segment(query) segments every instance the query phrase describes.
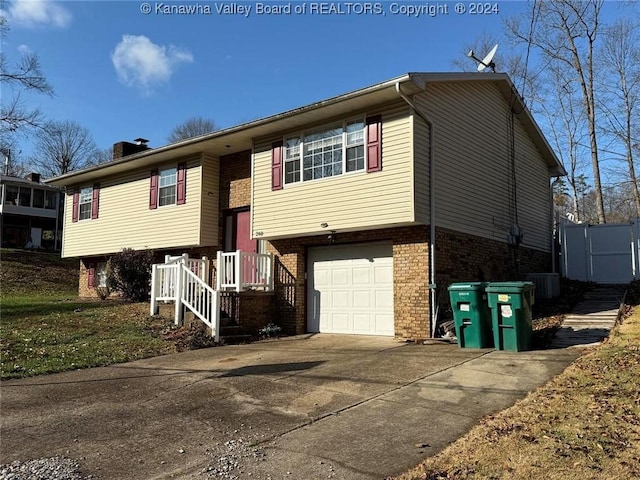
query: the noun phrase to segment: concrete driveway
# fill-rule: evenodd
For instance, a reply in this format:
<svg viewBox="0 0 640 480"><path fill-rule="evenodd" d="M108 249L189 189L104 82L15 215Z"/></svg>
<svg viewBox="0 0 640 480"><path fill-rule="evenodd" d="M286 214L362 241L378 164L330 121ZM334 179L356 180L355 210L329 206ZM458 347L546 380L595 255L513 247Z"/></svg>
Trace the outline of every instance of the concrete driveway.
<svg viewBox="0 0 640 480"><path fill-rule="evenodd" d="M460 437L483 416L505 408L564 369L578 354L564 349L518 353L463 349L447 344L422 345L406 344L384 337L310 335L274 341L193 351L112 366L2 382L1 463L60 455L79 461L83 474L99 479L223 478L298 479L379 479L405 470Z"/></svg>

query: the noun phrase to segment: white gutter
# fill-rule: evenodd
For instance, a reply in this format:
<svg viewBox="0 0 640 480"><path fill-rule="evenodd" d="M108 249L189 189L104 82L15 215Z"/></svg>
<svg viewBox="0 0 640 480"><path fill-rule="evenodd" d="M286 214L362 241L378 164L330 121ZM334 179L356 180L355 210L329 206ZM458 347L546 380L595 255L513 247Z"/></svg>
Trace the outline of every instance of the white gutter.
<svg viewBox="0 0 640 480"><path fill-rule="evenodd" d="M436 278L435 250L436 236L435 215L436 211L435 206L435 162L434 141L435 128L432 122L426 114L418 109L414 104L402 91L400 86L400 82L396 82L395 87L398 94L426 123L429 129L429 166L430 170L429 175L430 215L430 235L429 258L429 272L430 312L431 338L435 337L435 333L437 317Z"/></svg>

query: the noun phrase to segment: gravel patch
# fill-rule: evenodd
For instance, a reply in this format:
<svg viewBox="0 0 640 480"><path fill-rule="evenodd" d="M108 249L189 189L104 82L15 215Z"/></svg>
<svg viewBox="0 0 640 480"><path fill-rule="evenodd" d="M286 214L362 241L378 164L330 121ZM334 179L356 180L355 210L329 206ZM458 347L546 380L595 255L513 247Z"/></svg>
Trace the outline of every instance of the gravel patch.
<svg viewBox="0 0 640 480"><path fill-rule="evenodd" d="M57 456L58 457L42 458L26 461L15 461L9 464L0 465L0 480L89 480L93 478L92 476L83 476L79 470L79 464L75 461L65 457Z"/></svg>
<svg viewBox="0 0 640 480"><path fill-rule="evenodd" d="M211 463L200 472L206 478L214 478L228 480L238 480L252 475L253 473L242 471L241 461L247 459L252 459L256 461L264 460L267 455L258 448L252 447L241 439L236 440L229 440L223 444L224 453L221 455L217 452L209 451L208 454L214 458Z"/></svg>

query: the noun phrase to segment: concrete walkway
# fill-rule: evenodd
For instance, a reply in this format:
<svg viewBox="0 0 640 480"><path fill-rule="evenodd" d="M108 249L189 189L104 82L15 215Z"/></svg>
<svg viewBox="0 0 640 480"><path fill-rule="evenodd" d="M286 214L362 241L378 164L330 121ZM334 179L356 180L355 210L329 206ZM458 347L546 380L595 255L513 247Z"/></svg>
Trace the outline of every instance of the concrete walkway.
<svg viewBox="0 0 640 480"><path fill-rule="evenodd" d="M598 344L609 335L609 333L618 321L625 292L625 287L616 285L598 286L585 294L584 300L578 303L571 313L566 317L551 344L551 348L582 347Z"/></svg>

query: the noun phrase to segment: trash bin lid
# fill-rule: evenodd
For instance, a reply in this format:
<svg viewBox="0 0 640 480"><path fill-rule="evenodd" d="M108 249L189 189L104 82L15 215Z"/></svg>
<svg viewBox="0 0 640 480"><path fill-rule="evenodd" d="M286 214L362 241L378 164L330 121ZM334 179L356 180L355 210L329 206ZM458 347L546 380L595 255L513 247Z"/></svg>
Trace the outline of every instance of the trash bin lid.
<svg viewBox="0 0 640 480"><path fill-rule="evenodd" d="M485 282L462 282L456 283L451 284L448 288L449 291L484 291L488 284Z"/></svg>
<svg viewBox="0 0 640 480"><path fill-rule="evenodd" d="M534 282L518 281L514 281L512 282L490 282L486 288L487 293L520 293L534 289Z"/></svg>

